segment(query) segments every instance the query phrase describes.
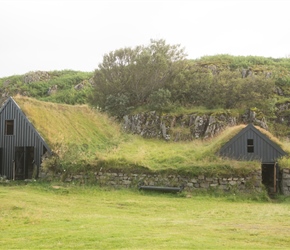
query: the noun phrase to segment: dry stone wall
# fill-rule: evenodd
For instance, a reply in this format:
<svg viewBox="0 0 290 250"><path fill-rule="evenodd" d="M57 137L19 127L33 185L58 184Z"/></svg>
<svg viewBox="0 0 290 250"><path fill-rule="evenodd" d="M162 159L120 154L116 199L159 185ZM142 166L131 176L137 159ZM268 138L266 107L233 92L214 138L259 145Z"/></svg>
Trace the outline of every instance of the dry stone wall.
<svg viewBox="0 0 290 250"><path fill-rule="evenodd" d="M152 174L112 172L98 172L87 174L82 173L75 175L70 175L58 174L53 176L48 173L41 172L41 178L51 179L59 178L66 182L74 183L95 183L101 186L110 186L116 188L138 188L139 185L152 186L181 187L183 187L185 191L204 190L212 190L214 189L226 191L232 190L243 191L262 190L261 179L261 171L256 171L245 177L209 177L202 175L192 177L175 174L163 175L165 174Z"/></svg>
<svg viewBox="0 0 290 250"><path fill-rule="evenodd" d="M290 169L282 169L280 173L281 175L281 184L280 189L281 187L281 193L285 195L290 196Z"/></svg>

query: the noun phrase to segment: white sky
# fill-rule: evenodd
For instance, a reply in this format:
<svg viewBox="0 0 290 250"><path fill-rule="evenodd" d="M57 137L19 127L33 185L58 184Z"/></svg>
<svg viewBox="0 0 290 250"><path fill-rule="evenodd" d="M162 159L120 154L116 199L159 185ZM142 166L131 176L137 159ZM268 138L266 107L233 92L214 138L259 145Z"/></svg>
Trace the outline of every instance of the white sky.
<svg viewBox="0 0 290 250"><path fill-rule="evenodd" d="M112 51L126 47L134 47L138 45L148 45L151 39L165 39L168 44L180 44L184 47L189 59L193 59L208 55L224 54L239 55L252 55L279 58L290 56L290 0L263 0L231 0L226 1L218 0L163 0L108 1L102 0L18 0L0 0L0 77L26 73L30 71L43 70L60 70L69 69L85 71L94 71L102 61L103 55Z"/></svg>

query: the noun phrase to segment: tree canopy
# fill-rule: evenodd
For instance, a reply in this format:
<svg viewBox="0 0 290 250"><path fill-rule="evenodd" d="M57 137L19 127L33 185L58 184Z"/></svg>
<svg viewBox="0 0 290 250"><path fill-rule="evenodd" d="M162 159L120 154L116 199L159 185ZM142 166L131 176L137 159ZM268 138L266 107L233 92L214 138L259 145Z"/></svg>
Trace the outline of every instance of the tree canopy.
<svg viewBox="0 0 290 250"><path fill-rule="evenodd" d="M193 60L188 60L183 48L178 45L169 45L163 40L152 40L148 46L138 46L134 48L125 48L116 50L104 56L103 61L95 72L94 77L95 86L92 97L93 104L115 116L120 117L141 106L149 109L164 110L180 106L190 107L195 106L202 106L207 108L242 109L254 107L261 109L266 113L273 112L278 88L286 93L290 83L290 59L278 59L250 56L246 57L225 55L207 56Z"/></svg>
<svg viewBox="0 0 290 250"><path fill-rule="evenodd" d="M118 116L122 116L131 108L135 108L141 105L145 105L157 98L153 98L152 94L166 88L171 85L178 71L176 69L180 61L183 61L186 55L180 45L170 45L166 44L165 40L152 40L148 46L138 46L134 48L129 48L119 49L104 56L103 61L95 72L94 77L95 88L92 101L96 105L102 109L110 113Z"/></svg>
<svg viewBox="0 0 290 250"><path fill-rule="evenodd" d="M240 56L222 55L206 56L196 59L187 59L183 48L179 45L168 45L165 40L151 40L147 46L142 45L131 48L121 48L106 54L95 72L83 72L68 70L47 72L43 71L32 72L22 75L0 78L0 93L3 101L7 95L19 94L47 101L72 104L81 104L90 102L102 110L120 118L124 115L133 112L151 110L167 112L178 110L202 108L211 109L215 108L224 109L238 109L238 112L244 112L249 108L258 108L264 115L268 115L274 119L283 113L282 121L288 126L286 121L287 111L278 111L281 105L287 106L290 101L290 58L269 58L253 56Z"/></svg>

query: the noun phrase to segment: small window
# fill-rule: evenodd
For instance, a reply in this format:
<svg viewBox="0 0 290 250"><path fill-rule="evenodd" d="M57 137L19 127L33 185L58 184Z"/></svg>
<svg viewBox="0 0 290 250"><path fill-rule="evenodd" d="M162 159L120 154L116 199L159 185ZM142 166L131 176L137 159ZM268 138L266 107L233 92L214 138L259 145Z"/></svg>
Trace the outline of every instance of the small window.
<svg viewBox="0 0 290 250"><path fill-rule="evenodd" d="M247 139L247 152L249 153L253 153L254 151L254 143L253 139Z"/></svg>
<svg viewBox="0 0 290 250"><path fill-rule="evenodd" d="M14 120L6 120L5 123L5 135L13 135L14 133Z"/></svg>

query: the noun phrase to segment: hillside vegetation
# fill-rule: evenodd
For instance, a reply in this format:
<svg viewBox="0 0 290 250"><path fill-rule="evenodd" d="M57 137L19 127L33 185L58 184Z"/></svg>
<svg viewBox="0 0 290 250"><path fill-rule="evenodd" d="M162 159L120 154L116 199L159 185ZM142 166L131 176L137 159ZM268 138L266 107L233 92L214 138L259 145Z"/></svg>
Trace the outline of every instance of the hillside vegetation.
<svg viewBox="0 0 290 250"><path fill-rule="evenodd" d="M184 49L177 45L169 45L163 40L152 40L148 46L138 46L134 48L121 48L104 55L103 62L96 66L95 72L82 72L69 70L46 72L30 72L24 75L0 78L0 92L3 98L9 95L19 94L45 101L70 104L89 104L120 119L127 114L152 110L165 113L188 113L188 110L198 110L202 113L208 110L231 110L242 115L249 109L253 109L260 115L265 117L271 132L277 136L282 137L290 136L290 113L289 109L290 101L290 58L269 58L253 56L237 56L225 55L205 56L195 60L187 59Z"/></svg>
<svg viewBox="0 0 290 250"><path fill-rule="evenodd" d="M97 110L93 109L86 105L70 105L39 101L28 97L16 96L15 99L21 108L37 129L46 140L55 154L44 163L45 167L56 172L69 172L88 171L92 170L96 171L102 168L107 170L112 169L125 171L160 172L168 172L192 174L194 175L206 173L210 175L246 174L254 169L258 169L260 166L258 162L239 162L220 158L217 154L219 148L235 134L243 128L243 125L227 129L225 132L210 140L197 140L190 142L167 142L155 139L149 140L136 136L123 133L119 125L106 115Z"/></svg>
<svg viewBox="0 0 290 250"><path fill-rule="evenodd" d="M269 117L275 117L277 105L289 101L290 75L290 58L278 59L248 56L248 57L224 55L208 56L193 60L187 60L183 49L176 45L167 45L164 40L152 40L148 46L138 46L134 48L127 48L116 50L104 56L103 61L96 70L94 74L93 104L114 115L121 117L141 107L145 110L155 110L171 112L178 108L183 107L189 108L202 106L208 109L216 108L245 110L251 108L256 108Z"/></svg>
<svg viewBox="0 0 290 250"><path fill-rule="evenodd" d="M259 117L265 117L271 133L283 140L285 147L289 144L286 139L290 137L290 58L266 58L262 57L221 55L207 56L195 60L187 59L183 48L178 45L169 45L163 40L152 40L148 46L138 46L134 48L122 48L104 55L103 62L99 64L94 72L83 72L68 70L47 72L39 71L16 76L0 78L0 91L3 101L7 96L19 94L16 98L25 112L52 147L57 156L49 164L60 171L69 168L73 171L82 168L86 169L103 167L110 168L145 169L149 171L189 171L201 174L205 170L212 173L237 170L253 168L252 164L259 167L259 163L238 163L219 158L216 153L218 149L226 140L225 133L235 134L234 130L229 129L221 135L210 140L196 140L189 142L167 142L150 139L146 140L139 137L124 134L116 121L121 122L124 115L153 110L162 113L187 114L194 110L201 114L209 113L213 110L220 112L233 113L243 116L247 110L252 109Z"/></svg>
<svg viewBox="0 0 290 250"><path fill-rule="evenodd" d="M2 96L2 102L6 96L13 96L20 93L21 95L35 98L40 100L59 103L74 104L83 104L88 102L88 96L90 95L92 88L92 79L93 73L68 70L61 71L55 71L47 72L43 71L29 72L24 75L16 75L4 78L0 78L0 92Z"/></svg>

